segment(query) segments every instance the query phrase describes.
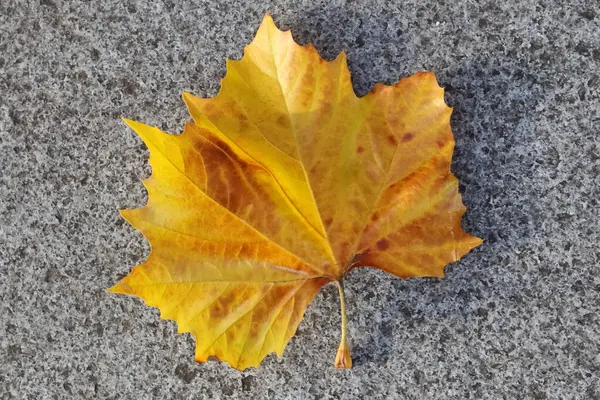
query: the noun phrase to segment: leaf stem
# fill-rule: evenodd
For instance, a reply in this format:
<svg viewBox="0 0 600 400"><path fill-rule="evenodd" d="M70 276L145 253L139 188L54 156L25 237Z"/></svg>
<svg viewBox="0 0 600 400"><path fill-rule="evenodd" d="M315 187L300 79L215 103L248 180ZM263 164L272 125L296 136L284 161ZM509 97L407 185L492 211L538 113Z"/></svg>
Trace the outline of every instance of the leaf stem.
<svg viewBox="0 0 600 400"><path fill-rule="evenodd" d="M347 321L345 301L345 296L343 283L342 279L336 282L338 287L340 298L340 303L341 321L342 325L341 332L341 343L347 343Z"/></svg>
<svg viewBox="0 0 600 400"><path fill-rule="evenodd" d="M340 298L341 324L341 339L335 361L335 368L343 369L347 369L352 368L352 361L350 352L350 348L347 342L347 323L346 308L344 291L343 282L343 278L341 278L336 282L338 287Z"/></svg>

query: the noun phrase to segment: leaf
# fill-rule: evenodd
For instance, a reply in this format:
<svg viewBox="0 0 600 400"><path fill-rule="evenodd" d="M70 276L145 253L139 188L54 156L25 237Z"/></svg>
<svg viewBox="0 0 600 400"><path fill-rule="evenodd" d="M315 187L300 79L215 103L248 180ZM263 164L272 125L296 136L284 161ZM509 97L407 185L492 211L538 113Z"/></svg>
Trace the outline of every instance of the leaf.
<svg viewBox="0 0 600 400"><path fill-rule="evenodd" d="M150 198L143 208L122 211L122 216L145 235L152 248L149 258L109 291L140 296L148 305L160 308L162 318L177 320L179 332L191 332L196 338L196 361L203 362L214 356L238 369L256 366L272 351L281 356L303 316L305 309L324 284L336 281L342 300L342 338L335 365L340 368L351 368L342 280L351 269L369 265L403 278L429 276L442 277L445 264L456 261L482 241L462 231L461 219L465 209L458 191L458 181L450 171L454 141L449 122L451 113L433 73L418 73L391 86L377 84L364 98L355 96L344 52L331 62L323 60L312 45L296 45L289 31L279 31L267 13L252 43L246 47L242 60L227 60L227 73L218 96L206 99L183 94L194 121L186 124L182 135L171 135L144 124L125 120L148 146L153 174L143 182Z"/></svg>

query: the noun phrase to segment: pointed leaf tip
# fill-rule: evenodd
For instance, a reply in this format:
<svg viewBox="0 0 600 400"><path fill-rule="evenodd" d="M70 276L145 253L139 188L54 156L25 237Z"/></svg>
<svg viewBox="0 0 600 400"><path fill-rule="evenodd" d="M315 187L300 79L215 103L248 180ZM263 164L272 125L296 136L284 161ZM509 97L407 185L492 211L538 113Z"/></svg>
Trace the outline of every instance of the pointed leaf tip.
<svg viewBox="0 0 600 400"><path fill-rule="evenodd" d="M125 290L125 288L122 282L118 282L118 283L107 289L105 291L109 293L120 294L129 294L129 290Z"/></svg>
<svg viewBox="0 0 600 400"><path fill-rule="evenodd" d="M273 27L277 29L279 29L276 25L272 16L269 12L266 12L261 23L259 27L259 29L263 27Z"/></svg>

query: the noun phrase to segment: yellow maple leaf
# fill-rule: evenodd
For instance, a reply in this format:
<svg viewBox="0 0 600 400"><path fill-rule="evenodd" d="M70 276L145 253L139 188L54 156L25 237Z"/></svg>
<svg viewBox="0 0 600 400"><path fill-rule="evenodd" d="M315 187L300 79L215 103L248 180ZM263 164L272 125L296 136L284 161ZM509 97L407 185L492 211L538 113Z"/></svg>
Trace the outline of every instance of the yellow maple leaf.
<svg viewBox="0 0 600 400"><path fill-rule="evenodd" d="M443 276L444 265L457 260L482 241L462 231L461 219L465 209L458 191L458 181L450 171L454 141L449 122L451 113L433 73L418 73L391 86L378 84L363 98L354 94L344 52L330 63L322 59L312 45L296 45L289 31L279 31L268 13L240 61L227 60L227 73L218 96L206 99L183 94L194 121L187 123L182 135L170 135L144 124L125 120L148 146L153 174L144 181L150 199L144 208L122 211L123 217L144 234L152 248L150 256L110 291L135 295L161 310L161 318L177 320L179 332L191 332L196 338L196 360L202 362L213 356L239 369L256 366L272 351L281 356L302 318L306 307L326 282L337 282L342 303L342 339L334 365L348 369L352 364L346 336L346 319L342 280L351 269L368 265L401 277Z"/></svg>

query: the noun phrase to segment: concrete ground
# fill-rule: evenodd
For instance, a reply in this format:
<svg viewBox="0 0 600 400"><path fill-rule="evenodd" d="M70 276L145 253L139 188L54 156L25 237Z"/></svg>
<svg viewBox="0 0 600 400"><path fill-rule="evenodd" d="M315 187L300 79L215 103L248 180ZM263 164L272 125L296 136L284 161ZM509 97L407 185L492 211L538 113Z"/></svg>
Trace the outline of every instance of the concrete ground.
<svg viewBox="0 0 600 400"><path fill-rule="evenodd" d="M1 0L0 5L0 399L122 399L273 398L326 399L348 398L468 399L600 399L600 251L600 8L597 0L477 1L251 1L121 1ZM366 268L352 273L347 283L350 334L355 366L351 371L336 371L332 365L338 342L340 321L336 288L328 285L316 298L281 360L269 355L260 368L239 372L217 362L195 364L191 336L177 334L174 322L163 321L139 300L103 292L147 256L148 244L118 216L117 209L142 206L147 196L140 181L150 173L146 152L140 140L118 118L123 115L178 133L188 117L180 96L185 89L203 97L215 95L225 70L225 57L239 58L266 11L270 11L281 28L291 28L300 44L312 41L327 59L346 49L357 93L364 94L378 81L390 83L422 69L435 71L454 110L452 122L457 144L454 165L468 209L464 222L466 230L486 239L486 243L447 269L447 279L400 280Z"/></svg>

